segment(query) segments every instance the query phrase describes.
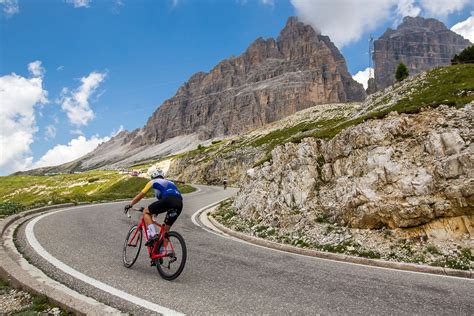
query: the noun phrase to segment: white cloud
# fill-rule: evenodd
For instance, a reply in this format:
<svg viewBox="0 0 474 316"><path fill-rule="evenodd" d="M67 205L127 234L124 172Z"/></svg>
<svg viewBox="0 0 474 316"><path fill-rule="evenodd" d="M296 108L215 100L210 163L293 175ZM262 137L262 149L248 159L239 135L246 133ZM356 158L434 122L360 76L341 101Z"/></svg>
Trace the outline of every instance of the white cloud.
<svg viewBox="0 0 474 316"><path fill-rule="evenodd" d="M28 69L32 76L33 75L35 77L43 77L44 73L45 73L45 69L41 66L42 62L38 60L28 64Z"/></svg>
<svg viewBox="0 0 474 316"><path fill-rule="evenodd" d="M101 138L97 135L93 136L89 139L81 135L76 138L71 140L67 145L58 144L51 149L46 152L38 161L33 164L33 168L45 167L50 166L54 166L69 162L81 157L86 154L94 150L99 144L109 140L111 137L105 137Z"/></svg>
<svg viewBox="0 0 474 316"><path fill-rule="evenodd" d="M471 15L469 18L454 25L451 29L453 31L457 33L467 39L472 43L474 43L474 15Z"/></svg>
<svg viewBox="0 0 474 316"><path fill-rule="evenodd" d="M33 138L38 129L35 120L35 105L47 103L47 92L43 88L43 82L41 77L25 78L12 73L12 74L0 77L0 146L1 150L0 157L0 174L4 174L25 169L31 164L32 160L30 146L33 142Z"/></svg>
<svg viewBox="0 0 474 316"><path fill-rule="evenodd" d="M414 0L401 0L398 2L397 9L397 15L401 18L407 16L414 17L418 16L421 12L421 8L416 4Z"/></svg>
<svg viewBox="0 0 474 316"><path fill-rule="evenodd" d="M419 16L422 12L427 16L445 17L450 14L461 10L473 0L355 0L290 0L302 22L308 23L323 34L328 35L335 44L340 48L351 43L356 42L365 34L369 33L388 21L392 21L395 25L405 16Z"/></svg>
<svg viewBox="0 0 474 316"><path fill-rule="evenodd" d="M92 0L67 0L67 3L74 4L72 5L76 8L80 8L82 7L87 8L89 7Z"/></svg>
<svg viewBox="0 0 474 316"><path fill-rule="evenodd" d="M372 0L346 1L322 0L318 1L308 0L290 0L295 8L299 17L305 22L311 25L323 34L328 35L335 44L340 48L348 44L359 40L364 33L375 30L381 24L387 20L391 13L391 9L395 3L395 0Z"/></svg>
<svg viewBox="0 0 474 316"><path fill-rule="evenodd" d="M454 12L461 11L466 5L470 3L471 0L419 0L423 8L429 16L439 17L443 18Z"/></svg>
<svg viewBox="0 0 474 316"><path fill-rule="evenodd" d="M3 5L3 12L4 12L6 16L11 16L14 14L19 12L19 8L18 1L16 0L0 0L0 5Z"/></svg>
<svg viewBox="0 0 474 316"><path fill-rule="evenodd" d="M62 71L64 68L64 66L62 65L59 66L55 69L58 71Z"/></svg>
<svg viewBox="0 0 474 316"><path fill-rule="evenodd" d="M66 111L69 121L76 126L87 125L89 121L93 119L95 115L89 104L89 98L97 89L100 84L106 77L106 73L91 72L87 77L81 78L81 86L73 92L71 92L66 88L62 89L60 102L64 111Z"/></svg>
<svg viewBox="0 0 474 316"><path fill-rule="evenodd" d="M81 129L77 128L78 129L70 130L70 133L73 135L84 135L83 131Z"/></svg>
<svg viewBox="0 0 474 316"><path fill-rule="evenodd" d="M274 6L274 0L260 0L260 1L263 5L267 5Z"/></svg>
<svg viewBox="0 0 474 316"><path fill-rule="evenodd" d="M352 78L356 81L360 83L364 86L364 89L367 89L368 85L368 81L370 72L372 71L373 74L373 68L369 68L369 67L364 70L362 70L356 73Z"/></svg>
<svg viewBox="0 0 474 316"><path fill-rule="evenodd" d="M48 140L55 138L57 130L56 129L53 125L49 125L45 127L45 139Z"/></svg>
<svg viewBox="0 0 474 316"><path fill-rule="evenodd" d="M120 125L118 130L116 130L114 129L111 134L111 137L113 137L117 135L124 130L124 126L122 125Z"/></svg>

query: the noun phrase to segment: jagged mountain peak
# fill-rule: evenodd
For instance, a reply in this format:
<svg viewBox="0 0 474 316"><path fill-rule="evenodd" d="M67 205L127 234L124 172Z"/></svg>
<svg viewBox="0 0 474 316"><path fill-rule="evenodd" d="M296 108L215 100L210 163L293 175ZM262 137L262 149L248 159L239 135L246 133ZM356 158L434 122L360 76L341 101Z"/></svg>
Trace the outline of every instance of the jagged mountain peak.
<svg viewBox="0 0 474 316"><path fill-rule="evenodd" d="M447 29L447 27L440 21L433 18L429 18L419 17L421 16L413 17L407 16L403 18L402 23L396 28L399 30L403 29L420 28L428 28L432 30L440 30Z"/></svg>

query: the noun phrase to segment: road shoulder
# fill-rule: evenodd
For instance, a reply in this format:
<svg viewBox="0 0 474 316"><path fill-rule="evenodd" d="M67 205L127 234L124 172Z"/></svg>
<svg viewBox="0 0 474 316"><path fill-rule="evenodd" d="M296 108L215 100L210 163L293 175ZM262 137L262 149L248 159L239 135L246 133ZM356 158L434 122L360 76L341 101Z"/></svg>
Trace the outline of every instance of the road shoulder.
<svg viewBox="0 0 474 316"><path fill-rule="evenodd" d="M214 205L206 209L199 210L193 217L199 218L199 222L208 229L221 235L226 235L249 243L254 245L291 253L318 258L338 261L355 264L370 266L380 268L392 269L413 272L433 274L442 276L457 277L470 279L474 278L472 271L464 271L439 267L425 266L421 265L365 258L320 251L316 250L296 247L267 240L235 231L225 226L220 223L209 214L218 207Z"/></svg>
<svg viewBox="0 0 474 316"><path fill-rule="evenodd" d="M73 206L73 204L68 204L41 208L32 210L7 217L0 223L0 231L2 238L2 242L0 248L0 277L10 283L13 287L26 290L36 295L42 295L47 297L53 303L66 310L75 314L89 314L112 315L122 314L120 311L79 293L52 279L27 261L16 248L14 242L14 234L16 229L23 223L40 214L46 213L51 210Z"/></svg>

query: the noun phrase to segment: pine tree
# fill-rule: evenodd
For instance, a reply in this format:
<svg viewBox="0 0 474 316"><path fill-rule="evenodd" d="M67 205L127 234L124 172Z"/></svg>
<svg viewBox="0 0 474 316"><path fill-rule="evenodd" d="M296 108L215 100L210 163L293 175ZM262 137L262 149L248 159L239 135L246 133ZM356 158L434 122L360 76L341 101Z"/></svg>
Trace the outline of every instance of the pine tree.
<svg viewBox="0 0 474 316"><path fill-rule="evenodd" d="M407 78L409 75L409 73L407 68L404 63L400 63L397 68L395 73L395 77L398 82L400 82Z"/></svg>
<svg viewBox="0 0 474 316"><path fill-rule="evenodd" d="M469 47L468 47L462 51L458 54L457 53L451 61L452 66L453 65L455 64L474 63L474 45L473 45Z"/></svg>

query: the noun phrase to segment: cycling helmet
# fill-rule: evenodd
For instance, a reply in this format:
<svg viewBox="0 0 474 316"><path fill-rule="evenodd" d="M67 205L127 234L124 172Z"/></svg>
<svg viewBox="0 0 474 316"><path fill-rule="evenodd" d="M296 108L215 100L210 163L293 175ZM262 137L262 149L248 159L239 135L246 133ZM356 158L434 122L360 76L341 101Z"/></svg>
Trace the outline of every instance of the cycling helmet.
<svg viewBox="0 0 474 316"><path fill-rule="evenodd" d="M157 170L151 173L151 179L161 178L165 178L163 177L165 176L163 171L161 170Z"/></svg>

